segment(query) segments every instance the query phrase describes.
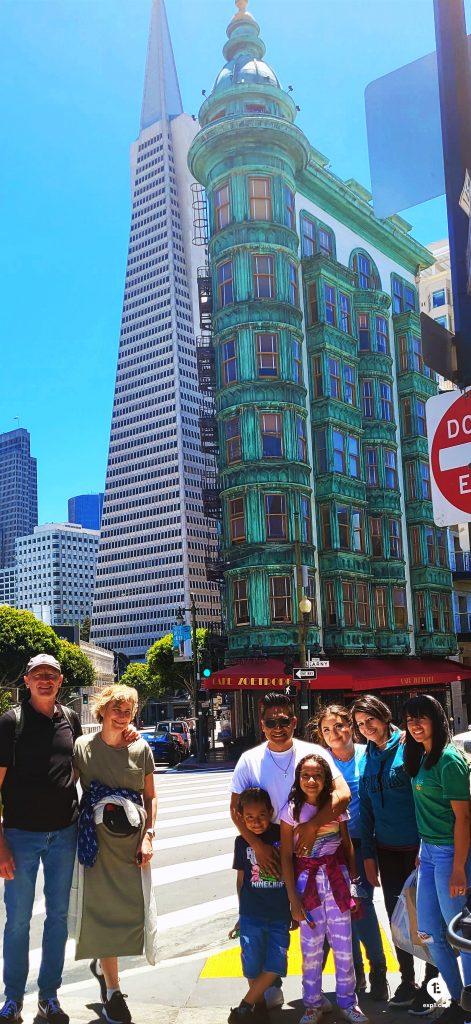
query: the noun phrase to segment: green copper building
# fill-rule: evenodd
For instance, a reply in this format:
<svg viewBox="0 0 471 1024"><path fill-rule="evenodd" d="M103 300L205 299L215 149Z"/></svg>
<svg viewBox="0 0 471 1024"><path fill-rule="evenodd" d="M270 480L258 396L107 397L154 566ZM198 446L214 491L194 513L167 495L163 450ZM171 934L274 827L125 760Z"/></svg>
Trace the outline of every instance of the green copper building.
<svg viewBox="0 0 471 1024"><path fill-rule="evenodd" d="M410 237L410 226L398 216L380 222L373 213L370 194L354 180L342 181L295 124L296 106L265 59L265 47L246 0L237 0L238 11L228 26L224 53L225 63L199 113L200 129L188 153L191 172L207 193L209 262L200 272L200 292L211 311L207 337L207 388L213 389L218 436L221 543L230 663L265 654L278 659L299 641L299 601L305 593L313 602L309 623L304 622L307 647L341 659L351 655L442 657L455 652L446 532L433 526L424 403L437 390L434 378L422 361L416 273L432 263L430 252Z"/></svg>

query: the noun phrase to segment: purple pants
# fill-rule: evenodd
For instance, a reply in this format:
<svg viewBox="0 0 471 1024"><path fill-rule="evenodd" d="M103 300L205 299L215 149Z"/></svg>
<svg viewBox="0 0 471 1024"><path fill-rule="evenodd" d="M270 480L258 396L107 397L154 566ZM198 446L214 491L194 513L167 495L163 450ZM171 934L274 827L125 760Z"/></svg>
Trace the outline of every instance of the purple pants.
<svg viewBox="0 0 471 1024"><path fill-rule="evenodd" d="M350 911L344 912L340 911L332 893L325 869L322 865L318 870L316 877L318 893L321 901L320 906L310 912L315 923L315 928L311 928L306 921L300 924L300 934L303 968L303 999L305 1006L310 1008L319 1006L321 1002L323 951L325 934L333 951L336 977L336 998L339 1008L347 1008L356 1003L355 987L356 983L352 952L352 936ZM302 897L307 875L303 873L299 878L297 884L298 893Z"/></svg>

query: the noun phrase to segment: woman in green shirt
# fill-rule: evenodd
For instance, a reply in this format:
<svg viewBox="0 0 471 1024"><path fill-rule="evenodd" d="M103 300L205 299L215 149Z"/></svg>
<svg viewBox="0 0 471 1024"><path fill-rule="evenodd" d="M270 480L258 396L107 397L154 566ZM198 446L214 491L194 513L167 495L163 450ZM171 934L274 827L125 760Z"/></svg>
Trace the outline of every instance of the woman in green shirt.
<svg viewBox="0 0 471 1024"><path fill-rule="evenodd" d="M435 1020L434 1024L463 1024L467 1016L459 1004L462 982L456 957L446 938L446 927L454 916L459 913L465 903L467 886L471 885L469 767L464 758L452 743L447 719L443 708L434 697L419 694L407 701L404 708L407 727L404 762L405 771L410 775L420 840L417 898L418 930L445 982L451 995L451 1003ZM471 954L461 953L464 983L471 984Z"/></svg>

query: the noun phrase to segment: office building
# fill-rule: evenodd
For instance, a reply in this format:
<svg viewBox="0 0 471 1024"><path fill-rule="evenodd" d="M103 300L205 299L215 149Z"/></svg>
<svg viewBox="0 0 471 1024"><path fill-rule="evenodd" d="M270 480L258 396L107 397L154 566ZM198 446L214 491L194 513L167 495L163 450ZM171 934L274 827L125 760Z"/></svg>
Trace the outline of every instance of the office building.
<svg viewBox="0 0 471 1024"><path fill-rule="evenodd" d="M6 568L0 569L0 605L8 605L12 607L16 607L16 572L15 567L10 567Z"/></svg>
<svg viewBox="0 0 471 1024"><path fill-rule="evenodd" d="M0 568L13 567L15 559L15 539L31 532L38 521L37 490L37 460L30 455L30 436L28 431L22 427L15 430L0 434Z"/></svg>
<svg viewBox="0 0 471 1024"><path fill-rule="evenodd" d="M80 624L86 617L91 615L99 535L98 531L86 530L79 525L54 523L36 526L32 535L21 537L16 540L16 608L32 611L36 616L52 626L63 624Z"/></svg>
<svg viewBox="0 0 471 1024"><path fill-rule="evenodd" d="M102 491L101 493L87 494L79 495L68 499L68 522L82 525L85 529L100 530L104 495Z"/></svg>

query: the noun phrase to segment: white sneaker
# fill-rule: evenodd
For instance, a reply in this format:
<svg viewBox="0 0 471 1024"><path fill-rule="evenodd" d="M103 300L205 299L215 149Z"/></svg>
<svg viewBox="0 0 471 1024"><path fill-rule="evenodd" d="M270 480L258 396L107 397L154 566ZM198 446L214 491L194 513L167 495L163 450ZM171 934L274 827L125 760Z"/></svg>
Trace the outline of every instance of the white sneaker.
<svg viewBox="0 0 471 1024"><path fill-rule="evenodd" d="M324 1011L321 1005L318 1007L306 1007L303 1015L298 1024L318 1024L321 1020Z"/></svg>
<svg viewBox="0 0 471 1024"><path fill-rule="evenodd" d="M338 1008L339 1014L345 1019L351 1022L351 1024L369 1024L369 1020L360 1008L358 1004L352 1004L352 1006L345 1008Z"/></svg>
<svg viewBox="0 0 471 1024"><path fill-rule="evenodd" d="M268 1009L280 1007L284 1004L284 995L281 987L273 986L269 986L264 993L264 998Z"/></svg>

